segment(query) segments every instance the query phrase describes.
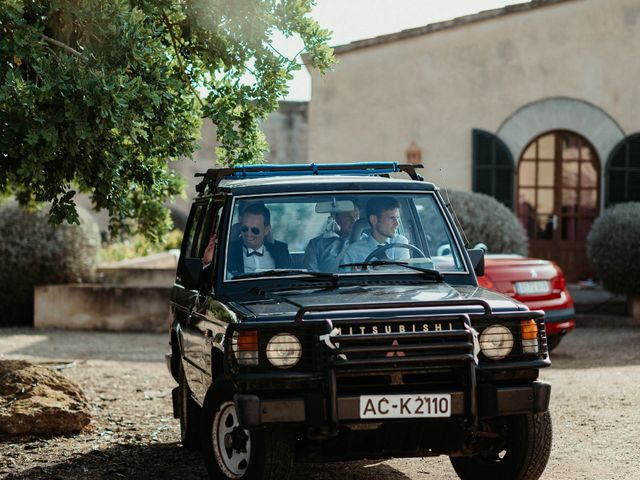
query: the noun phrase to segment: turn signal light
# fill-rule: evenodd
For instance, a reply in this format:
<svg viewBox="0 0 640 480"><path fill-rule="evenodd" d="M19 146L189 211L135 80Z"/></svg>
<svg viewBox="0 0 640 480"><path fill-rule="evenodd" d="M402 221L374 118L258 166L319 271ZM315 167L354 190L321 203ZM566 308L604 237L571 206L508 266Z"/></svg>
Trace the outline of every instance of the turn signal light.
<svg viewBox="0 0 640 480"><path fill-rule="evenodd" d="M532 320L527 320L521 321L521 336L523 351L523 353L538 353L539 349L538 340L538 328L537 324L535 320L531 319Z"/></svg>
<svg viewBox="0 0 640 480"><path fill-rule="evenodd" d="M258 351L259 349L258 334L257 330L243 330L234 332L233 336L232 347L239 366L258 366Z"/></svg>
<svg viewBox="0 0 640 480"><path fill-rule="evenodd" d="M258 332L255 330L250 330L248 331L237 331L237 345L239 351L258 351Z"/></svg>

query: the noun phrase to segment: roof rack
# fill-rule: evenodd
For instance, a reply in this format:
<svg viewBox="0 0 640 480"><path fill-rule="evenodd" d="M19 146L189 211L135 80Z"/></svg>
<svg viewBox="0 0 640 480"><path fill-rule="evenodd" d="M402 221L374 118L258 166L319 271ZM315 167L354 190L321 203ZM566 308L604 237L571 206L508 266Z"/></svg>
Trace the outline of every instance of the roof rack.
<svg viewBox="0 0 640 480"><path fill-rule="evenodd" d="M197 192L203 192L206 186L216 188L222 179L230 179L263 178L267 177L301 175L330 175L343 174L367 176L375 175L386 176L392 173L404 172L408 174L412 180L422 181L423 177L416 172L416 168L424 168L422 164L400 164L396 162L365 162L361 163L312 164L256 165L246 165L233 167L209 169L206 173L196 173L195 177L205 177L196 187Z"/></svg>

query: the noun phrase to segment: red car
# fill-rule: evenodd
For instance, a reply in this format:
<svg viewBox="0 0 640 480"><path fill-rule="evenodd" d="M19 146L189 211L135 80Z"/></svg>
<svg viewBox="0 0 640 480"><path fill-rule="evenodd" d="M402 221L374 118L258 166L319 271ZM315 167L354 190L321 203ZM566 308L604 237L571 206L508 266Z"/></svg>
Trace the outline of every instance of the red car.
<svg viewBox="0 0 640 480"><path fill-rule="evenodd" d="M480 286L506 294L523 303L533 310L545 310L545 322L548 339L549 351L557 347L564 335L575 328L575 313L573 300L566 287L565 279L561 270L554 262L545 260L523 257L519 255L489 254L485 256L485 275L477 278Z"/></svg>

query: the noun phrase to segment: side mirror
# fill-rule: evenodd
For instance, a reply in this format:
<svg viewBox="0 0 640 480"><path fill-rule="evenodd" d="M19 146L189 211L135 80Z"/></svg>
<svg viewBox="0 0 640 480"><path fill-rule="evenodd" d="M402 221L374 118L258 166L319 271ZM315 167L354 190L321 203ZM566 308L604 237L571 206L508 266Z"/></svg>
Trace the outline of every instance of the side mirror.
<svg viewBox="0 0 640 480"><path fill-rule="evenodd" d="M477 276L483 276L485 268L484 267L484 251L481 249L468 249L467 251L474 270Z"/></svg>
<svg viewBox="0 0 640 480"><path fill-rule="evenodd" d="M185 258L182 267L181 283L186 289L191 290L199 289L201 279L203 272L202 260L199 258Z"/></svg>

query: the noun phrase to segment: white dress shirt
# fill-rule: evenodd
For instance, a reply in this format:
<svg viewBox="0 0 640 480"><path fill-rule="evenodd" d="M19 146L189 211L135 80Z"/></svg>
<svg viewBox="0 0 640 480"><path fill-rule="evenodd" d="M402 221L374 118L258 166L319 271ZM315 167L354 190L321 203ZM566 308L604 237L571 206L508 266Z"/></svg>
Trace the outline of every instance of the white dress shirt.
<svg viewBox="0 0 640 480"><path fill-rule="evenodd" d="M254 250L243 246L244 273L252 273L267 270L275 269L275 262L272 256L265 247L263 244L260 248Z"/></svg>

